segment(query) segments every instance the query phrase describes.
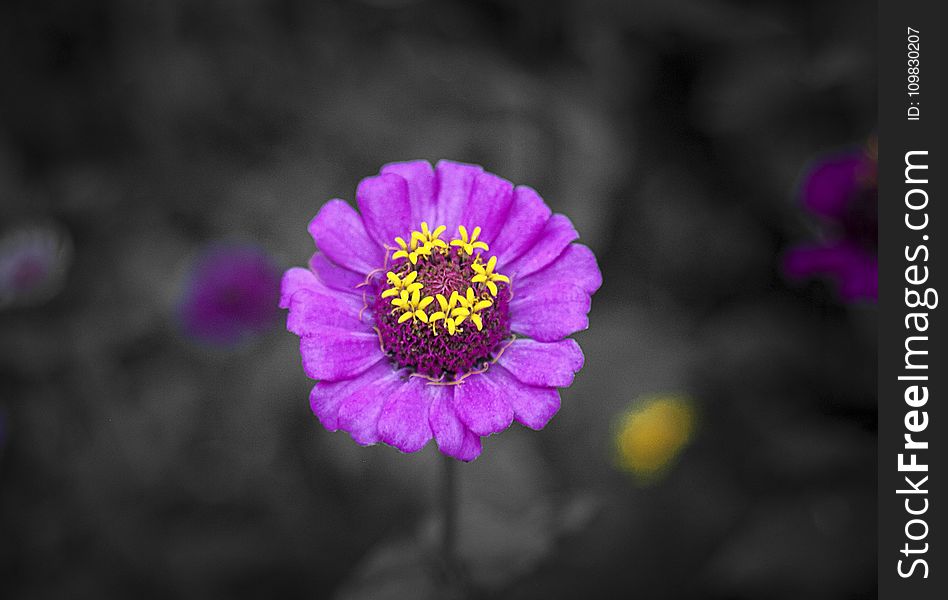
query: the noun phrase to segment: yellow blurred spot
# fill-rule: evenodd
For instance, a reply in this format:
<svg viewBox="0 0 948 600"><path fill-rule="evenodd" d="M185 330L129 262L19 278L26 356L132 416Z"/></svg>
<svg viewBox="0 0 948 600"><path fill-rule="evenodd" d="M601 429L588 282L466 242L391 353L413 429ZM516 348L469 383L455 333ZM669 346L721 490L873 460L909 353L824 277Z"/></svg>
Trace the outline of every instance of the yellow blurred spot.
<svg viewBox="0 0 948 600"><path fill-rule="evenodd" d="M651 480L662 474L673 462L692 437L696 421L695 411L690 400L681 396L657 396L644 399L621 417L615 440L619 467L630 472L643 480Z"/></svg>

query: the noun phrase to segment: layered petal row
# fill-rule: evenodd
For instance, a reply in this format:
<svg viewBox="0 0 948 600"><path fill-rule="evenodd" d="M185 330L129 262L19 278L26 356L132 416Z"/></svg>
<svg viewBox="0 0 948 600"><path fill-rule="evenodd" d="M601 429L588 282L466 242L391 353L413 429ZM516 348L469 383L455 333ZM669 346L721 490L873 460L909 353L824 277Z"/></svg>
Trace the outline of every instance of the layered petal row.
<svg viewBox="0 0 948 600"><path fill-rule="evenodd" d="M480 166L448 161L409 161L384 165L379 175L362 180L356 192L357 211L341 199L327 202L308 226L317 249L306 268L290 268L282 278L280 306L288 310L287 329L299 336L303 371L316 382L310 395L311 409L325 429L346 431L359 444L385 443L404 452L417 452L433 439L441 453L467 462L481 454L483 437L504 431L514 420L531 429L542 429L560 408L559 388L569 387L585 361L579 345L567 336L587 328L592 296L603 282L594 254L586 247L574 242L580 237L568 218L552 212L537 192L484 171ZM488 357L485 367L450 381L432 381L400 366L385 349L377 329L378 294L390 265L396 239L413 242L408 234L422 223L477 233L506 275L497 281L509 281L509 330L515 337Z"/></svg>

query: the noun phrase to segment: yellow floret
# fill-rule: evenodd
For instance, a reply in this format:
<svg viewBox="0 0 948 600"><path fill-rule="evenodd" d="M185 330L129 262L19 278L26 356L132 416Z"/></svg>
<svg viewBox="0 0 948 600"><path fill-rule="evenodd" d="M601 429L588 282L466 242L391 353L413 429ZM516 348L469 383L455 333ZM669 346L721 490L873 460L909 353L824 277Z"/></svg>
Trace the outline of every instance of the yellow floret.
<svg viewBox="0 0 948 600"><path fill-rule="evenodd" d="M422 284L415 282L419 273L412 271L403 278L401 278L395 273L391 271L387 273L387 280L392 287L385 290L380 294L382 298L397 296L404 290L411 292L422 289Z"/></svg>
<svg viewBox="0 0 948 600"><path fill-rule="evenodd" d="M454 316L456 325L460 325L466 318L470 318L480 332L483 328L483 321L480 312L494 304L490 299L478 299L472 287L468 287L465 296L459 296L458 302L460 306L452 311L452 316Z"/></svg>
<svg viewBox="0 0 948 600"><path fill-rule="evenodd" d="M460 247L461 251L473 257L475 249L480 249L484 251L490 250L488 246L484 241L477 241L481 231L479 226L474 228L469 238L467 229L462 224L459 228L460 239L455 239L451 241L451 245Z"/></svg>
<svg viewBox="0 0 948 600"><path fill-rule="evenodd" d="M417 319L424 323L429 323L428 315L423 311L435 299L429 296L421 297L420 290L416 288L412 293L407 290L402 291L399 297L392 300L392 305L404 312L399 318L397 322L401 323L410 319Z"/></svg>
<svg viewBox="0 0 948 600"><path fill-rule="evenodd" d="M471 266L473 270L477 273L472 279L472 283L484 283L490 292L492 296L496 296L498 292L497 282L509 283L509 279L507 276L493 272L497 262L496 256L492 256L486 265L481 264L478 258Z"/></svg>

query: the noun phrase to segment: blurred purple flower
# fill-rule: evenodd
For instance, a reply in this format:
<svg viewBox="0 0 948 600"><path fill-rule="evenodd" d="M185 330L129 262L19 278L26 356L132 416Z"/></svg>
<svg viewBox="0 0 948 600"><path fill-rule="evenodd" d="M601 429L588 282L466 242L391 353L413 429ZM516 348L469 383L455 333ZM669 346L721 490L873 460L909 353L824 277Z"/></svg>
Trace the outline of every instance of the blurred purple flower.
<svg viewBox="0 0 948 600"><path fill-rule="evenodd" d="M0 240L0 307L31 305L42 303L52 297L61 289L65 274L71 262L71 243L67 233L55 226L42 225L18 229L7 233Z"/></svg>
<svg viewBox="0 0 948 600"><path fill-rule="evenodd" d="M825 277L835 281L841 298L845 301L876 300L878 291L878 223L877 160L873 142L868 149L832 156L817 163L806 175L802 190L804 208L821 219L823 238L820 242L796 245L786 253L783 261L784 271L790 279L801 280L813 277Z"/></svg>
<svg viewBox="0 0 948 600"><path fill-rule="evenodd" d="M186 284L179 309L182 325L187 334L201 341L218 345L234 344L249 336L263 331L275 322L278 297L279 273L269 256L261 249L252 245L224 245L210 247L196 260Z"/></svg>
<svg viewBox="0 0 948 600"><path fill-rule="evenodd" d="M442 454L469 462L481 453L481 437L505 430L515 420L533 429L542 429L561 406L557 388L570 386L584 359L578 344L566 336L587 328L591 297L603 281L594 256L587 247L572 243L579 236L566 216L554 215L532 188L513 184L476 166L441 160L434 169L426 160L388 164L376 175L360 182L356 195L361 215L340 199L327 202L308 226L318 250L307 269L296 267L285 272L280 306L288 309L287 330L299 335L303 367L308 377L318 380L310 395L311 408L328 431L346 430L359 445L383 442L405 452L419 451L433 436Z"/></svg>

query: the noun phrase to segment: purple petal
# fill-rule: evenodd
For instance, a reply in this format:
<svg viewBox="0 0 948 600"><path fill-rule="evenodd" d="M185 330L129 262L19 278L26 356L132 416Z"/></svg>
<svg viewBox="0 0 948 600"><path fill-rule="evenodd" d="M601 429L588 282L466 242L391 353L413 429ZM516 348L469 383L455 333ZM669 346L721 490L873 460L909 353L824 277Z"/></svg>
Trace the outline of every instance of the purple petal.
<svg viewBox="0 0 948 600"><path fill-rule="evenodd" d="M481 450L480 438L468 429L458 418L455 411L453 398L456 386L443 386L431 385L427 386L431 397L429 412L429 423L434 437L441 453L465 461L471 461L479 455Z"/></svg>
<svg viewBox="0 0 948 600"><path fill-rule="evenodd" d="M528 294L519 291L510 304L511 329L515 332L523 334L542 342L550 342L559 340L575 332L589 328L587 315L591 304L590 296L583 290L576 286L568 283L555 283L555 284L537 289Z"/></svg>
<svg viewBox="0 0 948 600"><path fill-rule="evenodd" d="M335 292L318 283L314 289L301 289L291 298L287 320L287 330L301 336L311 336L320 335L325 327L335 328L352 331L371 331L372 312L364 309L362 301L352 295Z"/></svg>
<svg viewBox="0 0 948 600"><path fill-rule="evenodd" d="M225 345L235 343L248 335L263 331L273 323L277 307L283 300L279 275L264 252L255 246L215 245L206 249L197 259L187 280L178 308L184 332L202 342ZM304 272L293 271L286 280L286 293L291 295L299 290L299 286L308 284Z"/></svg>
<svg viewBox="0 0 948 600"><path fill-rule="evenodd" d="M381 441L378 425L385 399L395 393L404 382L399 377L390 367L386 373L382 373L364 385L356 389L341 403L338 413L338 426L349 433L354 440L361 445L369 445Z"/></svg>
<svg viewBox="0 0 948 600"><path fill-rule="evenodd" d="M794 247L785 256L783 262L784 270L788 277L798 280L818 276L828 277L837 282L842 300L849 301L864 299L878 299L878 267L877 258L870 253L852 244L835 243L824 246L811 245Z"/></svg>
<svg viewBox="0 0 948 600"><path fill-rule="evenodd" d="M432 165L426 160L411 161L386 164L381 170L380 174L392 174L400 176L407 182L412 216L411 221L413 229L417 229L422 221L428 222L433 228L438 225L434 223L437 218L436 203L435 175Z"/></svg>
<svg viewBox="0 0 948 600"><path fill-rule="evenodd" d="M356 332L333 328L322 328L317 335L300 337L300 348L304 371L311 379L334 381L351 378L363 372L379 360L381 352L377 335L373 333Z"/></svg>
<svg viewBox="0 0 948 600"><path fill-rule="evenodd" d="M455 457L465 462L469 462L474 460L481 454L482 448L482 442L480 436L465 428L463 441L461 447Z"/></svg>
<svg viewBox="0 0 948 600"><path fill-rule="evenodd" d="M483 232L480 238L489 245L493 242L507 217L513 196L513 185L508 181L490 173L480 173L476 179L471 198L460 220L459 224L465 225L469 232L480 225Z"/></svg>
<svg viewBox="0 0 948 600"><path fill-rule="evenodd" d="M457 417L453 407L453 398L454 386L433 386L428 386L431 390L432 398L429 410L429 424L440 451L449 456L457 457L463 443L465 427Z"/></svg>
<svg viewBox="0 0 948 600"><path fill-rule="evenodd" d="M862 178L869 174L870 163L868 158L862 151L829 158L815 165L808 175L803 185L803 201L805 206L814 213L833 219L843 216L854 194L860 190Z"/></svg>
<svg viewBox="0 0 948 600"><path fill-rule="evenodd" d="M568 218L559 214L554 214L545 224L533 247L529 248L516 260L505 266L505 272L514 277L526 277L548 265L561 255L570 243L579 237L577 232Z"/></svg>
<svg viewBox="0 0 948 600"><path fill-rule="evenodd" d="M505 390L507 400L513 408L516 420L522 424L534 430L542 429L558 411L561 403L559 393L555 388L530 386L520 382L501 366L493 365L489 371L494 377L500 387Z"/></svg>
<svg viewBox="0 0 948 600"><path fill-rule="evenodd" d="M488 435L501 431L509 427L513 419L513 410L506 399L506 392L489 373L472 375L455 387L454 400L454 408L459 419L474 433L481 436Z"/></svg>
<svg viewBox="0 0 948 600"><path fill-rule="evenodd" d="M358 204L366 230L380 247L395 246L395 237L406 237L414 227L411 222L412 215L407 181L401 177L391 173L363 179L359 184L356 195Z"/></svg>
<svg viewBox="0 0 948 600"><path fill-rule="evenodd" d="M572 338L553 343L543 343L528 339L518 339L506 348L497 362L510 372L521 382L532 386L547 387L567 387L572 384L575 373L581 369L584 361L584 356L578 344Z"/></svg>
<svg viewBox="0 0 948 600"><path fill-rule="evenodd" d="M491 245L491 253L497 256L500 265L508 264L520 256L527 249L534 245L546 223L551 216L551 211L536 191L526 186L519 186L515 189L514 196L508 216L502 228Z"/></svg>
<svg viewBox="0 0 948 600"><path fill-rule="evenodd" d="M784 268L789 277L796 279L801 279L828 274L836 276L850 268L857 260L851 248L844 245L835 244L833 245L804 245L793 248L786 254L784 261Z"/></svg>
<svg viewBox="0 0 948 600"><path fill-rule="evenodd" d="M843 300L849 302L860 300L878 300L878 262L868 261L860 264L859 268L850 270L840 278L840 294Z"/></svg>
<svg viewBox="0 0 948 600"><path fill-rule="evenodd" d="M425 388L436 386L427 386L421 378L410 378L398 385L384 402L378 424L378 430L382 441L404 452L409 453L419 451L432 437L432 431L428 420L429 406L434 396Z"/></svg>
<svg viewBox="0 0 948 600"><path fill-rule="evenodd" d="M602 276L597 264L596 258L590 249L580 244L571 244L555 261L542 270L527 277L518 279L514 284L515 295L529 296L542 289L561 282L571 283L591 294L598 290L602 283Z"/></svg>
<svg viewBox="0 0 948 600"><path fill-rule="evenodd" d="M456 235L460 219L466 208L472 192L476 177L484 170L480 166L441 160L436 164L436 173L438 192L438 198L437 202L438 214L437 225L447 225L447 232L448 236Z"/></svg>
<svg viewBox="0 0 948 600"><path fill-rule="evenodd" d="M313 254L309 262L310 269L324 285L334 290L346 292L362 297L362 289L358 286L365 281L365 276L339 266L334 263L323 254L318 252Z"/></svg>
<svg viewBox="0 0 948 600"><path fill-rule="evenodd" d="M338 414L340 406L354 391L370 384L390 374L392 370L390 365L380 357L378 362L356 378L332 382L328 381L320 381L315 384L310 394L310 406L322 425L329 431L335 431L339 428L338 421Z"/></svg>
<svg viewBox="0 0 948 600"><path fill-rule="evenodd" d="M294 267L287 270L284 274L281 281L281 291L279 307L284 309L289 308L292 297L299 291L304 289L313 290L318 285L318 281L313 273L307 269Z"/></svg>
<svg viewBox="0 0 948 600"><path fill-rule="evenodd" d="M354 209L342 200L336 199L326 203L309 225L309 231L319 249L334 263L357 273L365 274L381 266L384 258L383 249L369 238L362 220Z"/></svg>

